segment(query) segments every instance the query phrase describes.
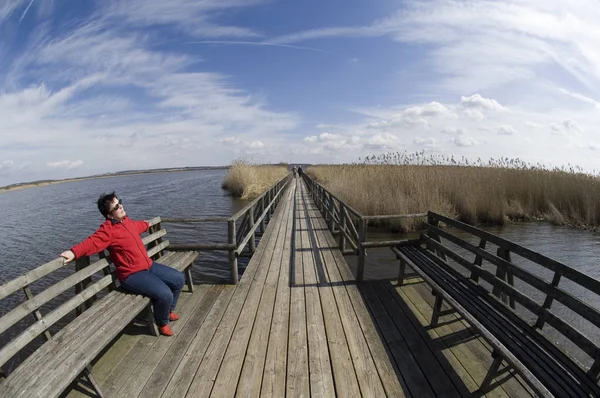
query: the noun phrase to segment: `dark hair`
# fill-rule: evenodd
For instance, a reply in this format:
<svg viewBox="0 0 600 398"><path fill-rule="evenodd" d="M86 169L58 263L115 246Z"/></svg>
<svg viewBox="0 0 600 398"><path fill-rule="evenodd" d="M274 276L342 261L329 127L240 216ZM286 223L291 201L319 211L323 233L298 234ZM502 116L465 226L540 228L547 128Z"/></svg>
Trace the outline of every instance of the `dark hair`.
<svg viewBox="0 0 600 398"><path fill-rule="evenodd" d="M117 196L114 191L112 193L108 194L101 194L97 202L98 209L106 219L111 209L111 204L114 198L118 197Z"/></svg>

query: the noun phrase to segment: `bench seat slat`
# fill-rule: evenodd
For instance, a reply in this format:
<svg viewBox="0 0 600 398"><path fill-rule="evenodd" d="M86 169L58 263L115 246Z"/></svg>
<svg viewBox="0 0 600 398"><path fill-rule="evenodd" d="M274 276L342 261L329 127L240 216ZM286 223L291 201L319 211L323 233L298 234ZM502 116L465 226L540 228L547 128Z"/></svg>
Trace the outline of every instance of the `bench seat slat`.
<svg viewBox="0 0 600 398"><path fill-rule="evenodd" d="M443 280L447 291L460 300L462 305L471 313L475 315L482 325L499 339L509 351L515 354L521 363L534 373L537 378L542 380L546 386L551 386L554 394L559 391L559 396L567 396L569 389L563 390L564 383L569 383L575 381L573 377L564 370L562 364L554 362L543 351L538 345L533 333L538 334L529 325L517 322L509 316L512 311L502 305L484 289L467 280L455 271L449 269L438 261L439 268L434 266L429 270ZM423 250L424 255L436 261L435 256L429 252Z"/></svg>
<svg viewBox="0 0 600 398"><path fill-rule="evenodd" d="M19 277L0 286L0 300L1 300L38 280L43 277L65 266L64 259L60 257L45 264Z"/></svg>
<svg viewBox="0 0 600 398"><path fill-rule="evenodd" d="M149 243L154 241L166 235L167 231L164 229L162 229L158 231L151 234L150 234L142 239L143 244L146 245Z"/></svg>
<svg viewBox="0 0 600 398"><path fill-rule="evenodd" d="M494 275L488 271L475 266L450 249L424 235L424 239L435 248L441 251L458 263L476 274L496 288L507 294L530 311L535 315L541 317L546 322L559 331L585 352L592 358L600 358L600 348L591 340L573 327L554 315L550 309L541 306L528 296L522 293L514 287Z"/></svg>
<svg viewBox="0 0 600 398"><path fill-rule="evenodd" d="M37 309L41 308L41 306L82 281L105 268L109 266L106 260L99 260L93 264L75 273L46 289L42 292L18 306L0 318L0 334Z"/></svg>
<svg viewBox="0 0 600 398"><path fill-rule="evenodd" d="M11 383L10 375L5 389L3 389L2 396L21 397L57 397L85 367L103 348L109 342L139 313L133 310L137 307L147 305L148 299L142 296L136 295L121 294L112 305L112 310L101 319L106 320L102 326L77 320L73 321L79 334L75 339L60 339L58 345L50 348L45 345L39 349L44 352L40 359L46 358L50 360L37 360L42 366L36 368L36 378L33 383L25 377L20 378L18 383ZM29 374L27 366L34 363L26 361L20 372L23 375ZM113 320L109 323L107 319Z"/></svg>
<svg viewBox="0 0 600 398"><path fill-rule="evenodd" d="M514 276L518 278L563 304L595 325L600 325L600 312L586 303L570 295L563 290L554 286L517 265L511 263L469 243L437 227L429 226L428 228L433 231L441 237L479 256L493 264L506 270L510 269ZM596 355L590 354L593 358Z"/></svg>
<svg viewBox="0 0 600 398"><path fill-rule="evenodd" d="M95 303L87 310L77 317L77 323L71 322L58 332L52 339L44 344L47 345L46 350L55 351L56 347L64 340L71 340L74 334L78 334L79 323L94 325L95 319L100 317L105 306L110 306L117 302L118 298L118 291L112 291L99 301ZM36 374L38 368L42 366L44 362L40 360L41 356L45 354L45 350L39 349L33 353L14 371L10 374L9 378L12 382L17 383L19 378L26 376L22 371L22 366L28 366L28 372ZM29 365L24 364L29 363Z"/></svg>
<svg viewBox="0 0 600 398"><path fill-rule="evenodd" d="M546 385L551 386L554 392L560 391L559 396L567 394L585 395L590 394L594 396L600 394L600 388L587 377L581 368L577 367L566 355L511 310L492 296L481 286L475 284L447 265L433 253L422 248L399 249L412 260L416 260L425 272L443 284L443 289L456 296L470 313L474 314L484 324L479 324L487 328L505 344L504 349L519 355L519 359L528 368L535 371L535 377L543 380Z"/></svg>
<svg viewBox="0 0 600 398"><path fill-rule="evenodd" d="M56 322L61 319L68 313L86 301L104 288L110 285L114 279L113 275L109 275L94 283L88 287L78 295L70 299L53 311L47 315L41 320L35 323L24 332L0 350L0 366L7 362L13 356L42 332L46 330Z"/></svg>

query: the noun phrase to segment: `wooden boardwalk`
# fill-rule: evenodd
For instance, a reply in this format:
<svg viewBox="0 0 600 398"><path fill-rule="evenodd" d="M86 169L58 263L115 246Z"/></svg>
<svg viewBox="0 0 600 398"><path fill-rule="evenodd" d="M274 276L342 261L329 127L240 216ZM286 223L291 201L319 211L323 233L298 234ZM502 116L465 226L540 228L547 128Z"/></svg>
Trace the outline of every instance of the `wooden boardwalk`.
<svg viewBox="0 0 600 398"><path fill-rule="evenodd" d="M172 338L148 336L143 325L129 327L94 364L92 372L106 397L172 397L295 396L434 397L485 396L477 390L492 361L490 349L485 342L473 334L468 324L451 313L441 316L437 328L428 327L434 300L426 285L415 277L400 288L392 281L369 281L357 285L350 270L302 182L297 179L286 191L255 253L238 285L199 285L194 294L183 292L178 307L180 320L171 324L175 334ZM509 369L494 381L486 397L531 396ZM82 382L66 394L70 397L94 396Z"/></svg>

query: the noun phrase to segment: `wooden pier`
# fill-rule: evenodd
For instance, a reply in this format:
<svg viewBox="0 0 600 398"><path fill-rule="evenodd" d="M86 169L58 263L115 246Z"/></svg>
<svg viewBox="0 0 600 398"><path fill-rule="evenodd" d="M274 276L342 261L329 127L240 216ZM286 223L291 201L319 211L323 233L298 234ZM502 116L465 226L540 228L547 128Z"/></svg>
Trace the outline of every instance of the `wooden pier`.
<svg viewBox="0 0 600 398"><path fill-rule="evenodd" d="M246 270L237 285L198 285L193 293L182 293L178 309L180 320L171 324L175 334L172 338L150 336L143 325L131 324L93 364L92 372L105 397L138 397L329 396L399 397L532 396L529 390L512 371L502 372L485 393L476 391L492 361L490 346L472 331L468 324L452 312L441 316L435 328L429 326L434 299L426 285L416 276L399 288L396 281L368 281L357 284L334 239L301 180L297 179L289 184ZM94 396L92 391L82 380L64 395L70 397Z"/></svg>

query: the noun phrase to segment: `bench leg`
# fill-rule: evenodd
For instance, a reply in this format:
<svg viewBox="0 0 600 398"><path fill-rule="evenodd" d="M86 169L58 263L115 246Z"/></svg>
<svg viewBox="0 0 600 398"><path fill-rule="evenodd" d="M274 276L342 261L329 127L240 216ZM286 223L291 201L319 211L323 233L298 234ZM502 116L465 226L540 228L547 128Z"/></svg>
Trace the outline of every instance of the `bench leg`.
<svg viewBox="0 0 600 398"><path fill-rule="evenodd" d="M155 320L152 303L147 306L147 317L148 325L150 329L150 334L154 336L159 336L159 333L157 325Z"/></svg>
<svg viewBox="0 0 600 398"><path fill-rule="evenodd" d="M436 298L434 305L433 312L431 320L430 325L434 327L438 325L437 324L439 319L439 315L443 303L443 299L441 295L434 292L434 294Z"/></svg>
<svg viewBox="0 0 600 398"><path fill-rule="evenodd" d="M189 266L185 271L186 280L188 287L189 291L192 293L194 292L193 281L191 271L191 266Z"/></svg>
<svg viewBox="0 0 600 398"><path fill-rule="evenodd" d="M101 391L92 374L90 365L89 364L83 372L83 376L86 378L93 388L97 396L101 398L105 398Z"/></svg>
<svg viewBox="0 0 600 398"><path fill-rule="evenodd" d="M485 391L491 383L491 381L495 378L497 374L503 359L495 350L492 353L493 360L492 364L481 385L478 390L482 392Z"/></svg>
<svg viewBox="0 0 600 398"><path fill-rule="evenodd" d="M398 280L398 286L402 286L403 285L404 275L405 277L406 264L404 260L400 259L399 271Z"/></svg>

